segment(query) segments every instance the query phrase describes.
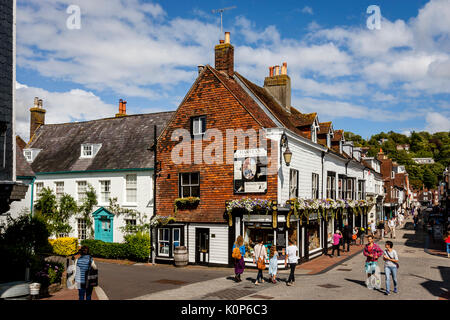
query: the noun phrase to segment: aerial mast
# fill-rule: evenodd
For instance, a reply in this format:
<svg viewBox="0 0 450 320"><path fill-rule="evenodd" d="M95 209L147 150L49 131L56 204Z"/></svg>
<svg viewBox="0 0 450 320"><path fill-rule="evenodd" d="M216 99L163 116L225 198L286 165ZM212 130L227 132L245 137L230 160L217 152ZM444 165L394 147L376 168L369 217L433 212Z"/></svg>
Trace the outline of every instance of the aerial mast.
<svg viewBox="0 0 450 320"><path fill-rule="evenodd" d="M236 6L232 6L232 7L223 8L219 9L216 9L212 10L212 13L220 13L221 30L221 35L223 35L223 12L229 10L236 8Z"/></svg>

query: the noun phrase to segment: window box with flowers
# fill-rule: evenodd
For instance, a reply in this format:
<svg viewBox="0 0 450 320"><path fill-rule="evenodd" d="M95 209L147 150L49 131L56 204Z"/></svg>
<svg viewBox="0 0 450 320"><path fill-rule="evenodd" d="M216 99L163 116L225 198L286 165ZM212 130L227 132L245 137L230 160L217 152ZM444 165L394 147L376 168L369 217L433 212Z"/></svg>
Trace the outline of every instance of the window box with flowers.
<svg viewBox="0 0 450 320"><path fill-rule="evenodd" d="M174 204L174 209L175 213L179 210L188 210L197 208L198 205L200 201L200 198L198 197L186 197L184 198L179 198L175 199Z"/></svg>

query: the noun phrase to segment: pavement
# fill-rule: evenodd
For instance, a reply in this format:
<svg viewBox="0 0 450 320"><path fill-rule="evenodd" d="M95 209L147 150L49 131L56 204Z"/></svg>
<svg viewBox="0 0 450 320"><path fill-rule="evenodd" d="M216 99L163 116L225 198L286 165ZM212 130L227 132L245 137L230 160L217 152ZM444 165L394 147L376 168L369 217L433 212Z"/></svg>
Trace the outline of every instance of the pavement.
<svg viewBox="0 0 450 320"><path fill-rule="evenodd" d="M102 287L96 287L92 299L97 300L222 300L287 300L291 299L312 300L362 300L367 299L382 300L387 299L410 300L448 300L450 289L450 259L428 249L427 234L420 229L415 232L410 218L406 221L405 228L397 230L397 238L392 240L400 258L399 281L399 294L387 296L381 291L367 289L365 285L365 277L363 269L365 259L362 253L363 245L352 245L350 252L342 252L340 257L321 256L298 266L295 273L296 286L287 287L284 282L289 275L289 270L279 270L278 277L280 281L276 284L266 282L257 286L253 284L258 272L254 269L246 269L242 277L244 281L237 283L233 280L234 268L220 268L189 265L183 268L178 268L171 265L157 265L100 259L96 259L96 263L99 268L99 282ZM55 294L47 300L77 300L77 290L64 289ZM386 239L376 239L383 248ZM384 262L379 262L380 268L384 266ZM267 271L263 272L267 280Z"/></svg>

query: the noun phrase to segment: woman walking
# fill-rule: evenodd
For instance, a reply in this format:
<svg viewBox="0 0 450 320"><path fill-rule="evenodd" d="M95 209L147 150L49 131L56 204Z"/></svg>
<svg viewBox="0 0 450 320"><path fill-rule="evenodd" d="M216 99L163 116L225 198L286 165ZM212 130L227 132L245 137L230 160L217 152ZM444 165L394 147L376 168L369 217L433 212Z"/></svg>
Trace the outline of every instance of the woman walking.
<svg viewBox="0 0 450 320"><path fill-rule="evenodd" d="M331 256L334 257L334 253L337 248L337 255L340 256L340 240L342 237L342 236L339 230L335 230L337 231L333 234L332 242L333 241L332 253Z"/></svg>
<svg viewBox="0 0 450 320"><path fill-rule="evenodd" d="M267 259L267 253L266 248L263 243L263 239L261 238L255 246L254 249L254 263L256 263L258 270L257 279L256 277L255 285L259 285L259 279L263 284L264 282L263 275L263 271L265 268L265 263Z"/></svg>
<svg viewBox="0 0 450 320"><path fill-rule="evenodd" d="M278 264L278 253L275 246L271 246L270 250L269 259L269 273L271 282L275 284L276 283L276 279Z"/></svg>
<svg viewBox="0 0 450 320"><path fill-rule="evenodd" d="M91 300L93 288L92 286L89 286L89 282L87 281L86 276L90 268L97 270L97 267L94 262L92 258L89 254L89 248L86 246L82 246L79 251L80 256L75 262L75 280L76 286L79 292L79 300Z"/></svg>
<svg viewBox="0 0 450 320"><path fill-rule="evenodd" d="M241 275L244 271L245 265L244 259L245 253L245 249L243 237L239 235L236 240L236 241L233 246L232 255L234 259L235 263L235 281L237 282L241 282Z"/></svg>
<svg viewBox="0 0 450 320"><path fill-rule="evenodd" d="M392 249L394 244L390 241L386 241L385 246L385 250L383 254L383 258L385 262L385 268L386 286L386 290L385 294L390 296L390 278L392 274L394 285L394 293L398 292L397 286L398 282L397 280L398 262L399 259L396 251Z"/></svg>

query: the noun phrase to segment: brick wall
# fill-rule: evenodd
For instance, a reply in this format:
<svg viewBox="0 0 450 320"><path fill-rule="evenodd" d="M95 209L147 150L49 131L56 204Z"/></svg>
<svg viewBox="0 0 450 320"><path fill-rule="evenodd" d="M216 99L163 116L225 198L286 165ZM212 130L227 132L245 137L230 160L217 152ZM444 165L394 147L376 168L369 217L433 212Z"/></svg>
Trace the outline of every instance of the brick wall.
<svg viewBox="0 0 450 320"><path fill-rule="evenodd" d="M255 194L235 195L233 185L233 164L208 164L176 165L172 162L171 155L172 150L179 142L170 140L174 129L183 128L190 131L190 118L194 116L207 115L206 129L214 128L220 130L225 138L227 129L240 129L247 130L252 128L257 132L261 127L249 113L239 103L214 75L210 70L206 69L197 83L178 110L172 121L166 128L158 142L158 159L162 164L160 175L157 179L157 191L156 195L157 207L157 214L165 216L174 214L174 200L179 197L179 172L200 172L200 204L195 210L178 210L176 217L177 221L188 222L210 222L227 223L223 217L225 210L225 201L244 197L277 200L277 175L268 176L268 188L266 194ZM224 144L223 158L225 163L226 157L225 148L226 142L224 138ZM270 143L268 143L268 156L270 156ZM202 144L204 150L209 142ZM193 164L194 156L193 151L191 156ZM234 150L238 149L235 144Z"/></svg>

